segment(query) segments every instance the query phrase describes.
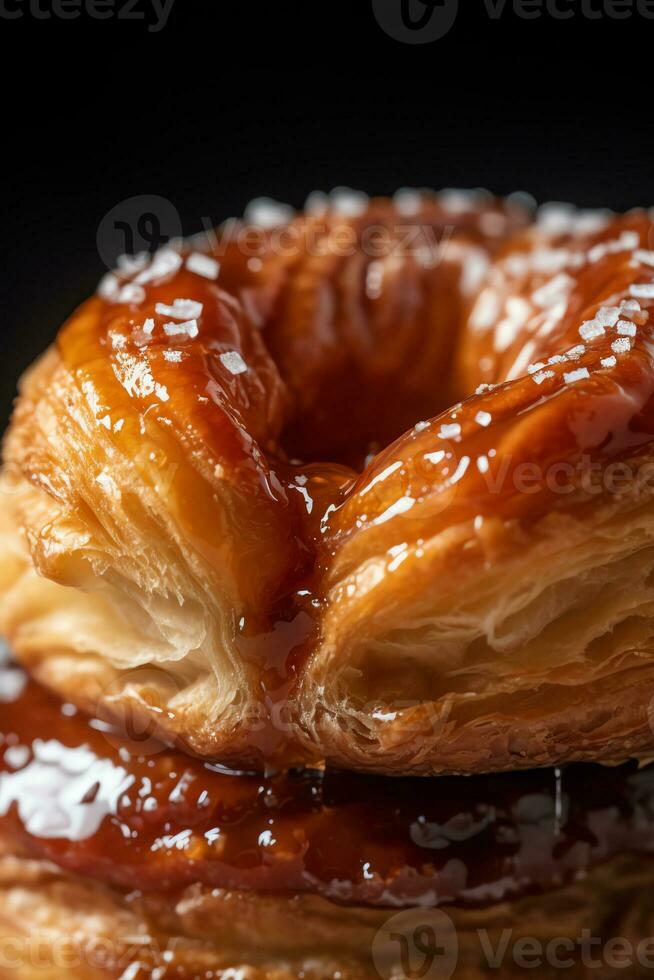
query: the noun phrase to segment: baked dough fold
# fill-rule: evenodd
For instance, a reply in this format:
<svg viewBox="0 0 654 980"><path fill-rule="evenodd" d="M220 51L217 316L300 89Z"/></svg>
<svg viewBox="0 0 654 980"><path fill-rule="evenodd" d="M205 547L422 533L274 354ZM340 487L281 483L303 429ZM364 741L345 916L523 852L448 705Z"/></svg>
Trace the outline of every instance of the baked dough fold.
<svg viewBox="0 0 654 980"><path fill-rule="evenodd" d="M355 218L329 212L317 255L307 245L316 216L295 218L298 244L291 256L281 255L269 230L256 267L230 243L214 243L224 266L217 280L185 252L164 251L114 278L64 325L56 344L26 375L5 445L0 518L0 627L31 672L67 699L100 714L130 713L199 754L236 765L318 762L394 774L491 771L590 759L611 762L652 755L654 512L652 508L653 367L650 310L654 302L650 218L640 211L594 229L573 219L566 228L524 221L511 205L473 200L465 208L431 197L416 204L410 227L450 230L440 258L399 247L402 208L380 201ZM365 250L369 227L386 228L395 247L374 262ZM333 235L344 226L352 232L352 254L335 256ZM375 441L375 415L383 448L362 462L362 447ZM415 418L418 404L433 417Z"/></svg>

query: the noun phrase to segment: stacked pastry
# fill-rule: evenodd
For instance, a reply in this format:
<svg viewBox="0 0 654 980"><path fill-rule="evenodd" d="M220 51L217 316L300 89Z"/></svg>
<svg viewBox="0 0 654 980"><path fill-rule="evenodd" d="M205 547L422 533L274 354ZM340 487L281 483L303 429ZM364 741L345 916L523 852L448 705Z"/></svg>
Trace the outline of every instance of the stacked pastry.
<svg viewBox="0 0 654 980"><path fill-rule="evenodd" d="M367 978L516 976L538 966L539 976L644 975L654 967L649 891L654 881L654 735L650 703L654 693L654 224L646 211L619 216L549 206L533 217L520 197L402 191L390 202L347 193L313 197L302 215L263 201L210 237L122 259L24 378L5 443L0 518L0 627L12 651L0 672L0 977Z"/></svg>

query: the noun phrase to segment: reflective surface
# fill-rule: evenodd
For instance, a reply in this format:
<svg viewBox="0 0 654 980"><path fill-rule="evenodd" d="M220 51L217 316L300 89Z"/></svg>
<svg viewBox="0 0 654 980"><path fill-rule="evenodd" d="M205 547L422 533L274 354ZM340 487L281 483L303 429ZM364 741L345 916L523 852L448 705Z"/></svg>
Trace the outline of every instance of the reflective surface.
<svg viewBox="0 0 654 980"><path fill-rule="evenodd" d="M92 408L96 428L157 492L199 555L218 570L246 611L247 635L268 634L275 620L290 620L300 610L321 619L304 596L324 596L334 582L371 557L388 554L388 573L405 561L421 570L422 543L451 526L474 520L479 537L486 521L534 523L553 510L583 512L608 493L601 477L610 463L639 460L652 441L652 333L648 309L654 303L652 221L645 211L588 225L552 213L520 234L527 216L495 201L400 200L374 203L363 213L303 216L286 225L283 213L214 244L218 258L163 249L153 257L127 260L60 332L57 350ZM110 469L98 482L105 496L117 492ZM247 258L246 233L255 234L256 258Z"/></svg>
<svg viewBox="0 0 654 980"><path fill-rule="evenodd" d="M213 254L169 248L125 259L61 330L55 348L27 378L4 455L18 497L15 516L41 577L106 601L94 630L61 592L62 615L48 617L48 633L25 653L39 677L81 706L139 698L164 737L211 759L247 767L331 764L390 773L470 772L651 753L652 735L643 695L651 687L642 633L625 659L617 624L628 634L636 614L629 600L590 642L583 625L586 615L601 629L589 591L568 601L558 559L569 546L562 574L593 561L608 574L644 551L638 527L618 559L578 557L591 529L621 521L651 499L654 370L652 222L645 211L607 220L523 224L508 204L472 197L415 197L388 203L348 203L346 213L267 216L255 264L239 243L213 242ZM99 660L121 672L122 690L86 695ZM71 647L78 675L71 681L49 654ZM164 677L150 689L131 674L150 664ZM509 600L511 568L524 561L518 577L530 585ZM383 255L370 255L369 230L386 231ZM518 612L531 603L533 629L513 631ZM545 629L566 635L554 657ZM42 607L24 613L30 630ZM468 399L454 405L451 384ZM546 554L549 579L535 565ZM419 233L408 247L403 229ZM498 634L496 612L508 610ZM468 602L486 576L478 600Z"/></svg>
<svg viewBox="0 0 654 980"><path fill-rule="evenodd" d="M129 888L163 891L199 881L214 887L254 889L260 892L316 892L339 902L394 906L449 903L483 905L519 895L551 889L585 873L592 866L622 852L654 853L654 769L582 767L470 778L390 779L333 772L304 771L266 777L228 773L134 734L131 740L99 720L87 719L32 683L11 686L0 677L4 698L0 712L0 832L67 869Z"/></svg>

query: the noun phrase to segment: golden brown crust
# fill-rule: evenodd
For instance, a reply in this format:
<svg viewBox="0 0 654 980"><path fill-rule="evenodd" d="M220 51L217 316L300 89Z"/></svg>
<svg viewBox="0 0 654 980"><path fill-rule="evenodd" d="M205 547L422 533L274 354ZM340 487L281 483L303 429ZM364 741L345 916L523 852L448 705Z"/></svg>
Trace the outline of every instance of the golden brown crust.
<svg viewBox="0 0 654 980"><path fill-rule="evenodd" d="M632 944L630 978L649 975L637 958L637 948L644 963L654 922L651 895L653 872L650 859L621 858L594 870L587 879L547 894L475 910L456 909L395 911L340 907L313 896L290 898L229 892L192 886L175 896L128 895L59 873L56 869L10 853L6 845L0 861L0 977L57 980L64 975L81 980L158 978L190 980L210 975L221 980L331 980L338 975L343 980L407 980L400 941L389 939L391 932L406 936L408 945L421 925L438 929L442 959L438 976L475 980L492 976L505 980L526 975L535 944L543 959L537 975L547 977L561 975L560 959L571 960L564 975L577 978L618 976L610 941ZM519 959L524 940L530 940L530 958ZM409 945L411 956L418 957L417 949Z"/></svg>
<svg viewBox="0 0 654 980"><path fill-rule="evenodd" d="M652 370L650 218L643 212L612 220L602 229L533 227L507 238L516 223L509 207L486 201L455 214L439 201L425 200L412 220L420 230L454 228L439 266L396 248L372 271L363 236L370 226L390 227L397 246L399 208L377 202L357 218L327 217L328 236L315 255L307 245L316 217L297 218L300 247L291 257L278 254L268 233L257 273L228 248L220 281L239 295L238 301L167 253L102 299L92 299L65 326L56 345L26 377L6 445L3 485L0 626L29 670L64 696L90 709L120 714L129 703L161 732L201 754L240 764L313 762L393 773L475 772L593 759L611 762L652 753L653 633ZM467 300L474 302L459 345L458 376L468 395L479 378L496 386L409 430L357 472L351 466L384 389L398 420L415 390L432 411L436 374L450 382L451 332L462 327ZM348 423L334 383L345 374L363 391L362 417ZM288 459L312 430L316 449L340 454L329 462L307 465ZM471 256L488 261L504 243L484 282L466 295L464 280ZM335 256L330 236L341 223L353 233L353 254ZM434 312L446 313L439 331Z"/></svg>

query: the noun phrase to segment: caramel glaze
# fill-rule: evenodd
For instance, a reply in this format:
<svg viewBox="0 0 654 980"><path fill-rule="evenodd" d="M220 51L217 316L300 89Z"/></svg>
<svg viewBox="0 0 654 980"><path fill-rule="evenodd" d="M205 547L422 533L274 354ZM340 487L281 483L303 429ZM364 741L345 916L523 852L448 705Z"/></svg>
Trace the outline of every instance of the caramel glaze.
<svg viewBox="0 0 654 980"><path fill-rule="evenodd" d="M292 696L300 669L318 642L324 601L321 585L329 555L325 516L337 512L373 452L399 435L414 419L434 414L453 399L449 371L466 300L460 288L463 260L470 252L485 263L510 232L527 224L527 214L519 207L492 200L452 213L439 202L424 202L419 214L403 218L387 201L374 202L362 217L299 217L287 229L292 247L275 241L276 231L246 230L260 243L254 265L238 237L216 245L221 267L216 283L193 273L183 265L141 284L139 274L120 274L120 285L140 286L140 298L125 294L89 300L66 324L57 338L57 351L95 413L118 453L129 459L141 479L154 489L196 552L227 581L226 568L233 580L234 640L240 655L258 671L264 718ZM158 308L183 297L202 303L198 337L169 336ZM275 723L248 738L256 755L277 765L307 756L286 743ZM238 506L239 548L215 508L215 477L219 470L234 488L231 517ZM57 486L41 461L31 477L69 504L70 488ZM221 358L237 351L248 370L235 376ZM378 286L371 292L368 273L376 263Z"/></svg>
<svg viewBox="0 0 654 980"><path fill-rule="evenodd" d="M475 907L553 889L622 852L650 854L654 851L654 769L579 767L490 776L430 780L381 778L330 771L292 771L267 778L246 773L232 774L144 738L140 742L59 702L31 681L22 692L1 706L0 727L0 835L70 872L101 879L123 889L161 892L198 881L212 887L254 890L261 893L317 893L338 903L396 907L453 903Z"/></svg>
<svg viewBox="0 0 654 980"><path fill-rule="evenodd" d="M317 646L326 603L338 603L337 583L369 558L402 547L419 572L420 542L459 522L493 523L534 522L553 509L594 508L598 500L581 486L581 467L638 459L654 437L651 297L641 299L638 313L623 312L636 335L623 338L627 350L614 356L615 328L588 341L573 362L559 356L539 385L523 366L513 381L504 380L528 339L536 361L579 345L579 327L603 305L626 301L633 283L650 283L652 268L632 259L637 245L647 249L652 230L644 213L613 221L603 231L563 242L579 260L565 310L549 332L518 330L510 355L493 349L492 335L464 334L460 388L467 400L399 435L420 410L428 419L452 401L453 355L466 304L460 286L464 260L483 246L491 256L505 243L506 255L528 255L536 232L528 231L507 246L508 233L521 223L495 203L455 218L432 206L412 220L420 230L455 228L442 261L435 264L420 248L409 256L391 251L382 261L370 293L370 257L362 258L360 245L365 228L375 223L396 230L397 214L387 205L375 204L363 218L331 222L353 229L355 246L350 257L335 256L329 240L313 255L306 247L281 256L268 240L254 273L240 250L227 247L217 282L194 274L183 262L157 276L122 275L118 286L136 286L138 293L91 299L63 328L57 342L58 353L93 412L102 437L150 489L210 571L234 615L233 636L240 655L260 673L261 698L268 713L275 702L291 698L303 665ZM545 485L520 493L510 473L523 463L535 463L542 472L563 459L576 471L571 496ZM74 512L89 507L74 487L56 486L56 468L38 459L27 475ZM282 764L308 758L302 748L285 746L274 726L254 747L259 757ZM194 334L171 336L168 307L181 297L202 305ZM637 238L633 248L586 261L587 253L628 230ZM482 363L494 388L472 395L476 381L469 363ZM531 301L536 281L528 276L513 286L518 298ZM236 352L247 370L234 372L224 358ZM302 243L314 219L298 218ZM587 372L585 381L567 383L571 370ZM483 233L489 217L495 221L496 237ZM501 493L488 488L503 478Z"/></svg>
<svg viewBox="0 0 654 980"><path fill-rule="evenodd" d="M495 329L483 333L467 330L459 357L467 365L463 382L466 396L479 384L476 393L429 422L405 434L373 459L329 519L329 540L334 558L327 576L341 575L366 554L376 553L376 539L392 546L387 523L378 521L398 499L422 498L408 522L397 522L398 541L426 539L447 527L468 520L532 523L553 510L575 508L579 514L597 503L597 476L611 461L629 461L637 471L639 457L654 438L654 372L652 358L653 322L648 318L653 299L641 300L625 355L616 355L613 346L619 334L610 329L584 343L578 331L583 322L592 320L599 308L628 301L632 283L649 281L652 272L633 260L630 249L582 265L574 271L574 283L558 322L541 330L527 321L507 351L499 350ZM651 220L638 214L615 220L603 232L572 242L555 239L553 245L580 259L600 243L613 241L626 231L645 249L653 238ZM548 483L542 476L525 492L512 475L527 464L543 475L562 462L574 472L562 494L560 480ZM535 287L534 275L507 282L509 296L528 302ZM440 428L454 423L461 431L455 438L441 440L445 453L437 463L428 461ZM515 239L506 257L528 256L534 240L527 235ZM586 369L586 383L567 382L570 373ZM545 313L533 306L532 319L538 323ZM379 481L397 459L404 464ZM488 414L489 422L483 426L476 421L480 412ZM476 462L482 458L489 464L483 475ZM589 468L595 471L595 482L583 479ZM544 380L531 368L540 363ZM576 349L577 353L569 359L559 356ZM517 364L526 348L530 356ZM462 473L460 463L465 459L469 465Z"/></svg>

